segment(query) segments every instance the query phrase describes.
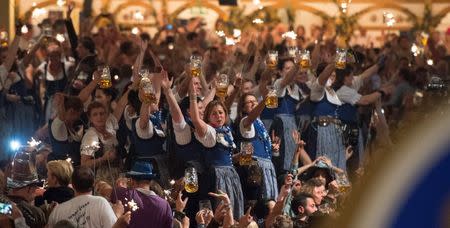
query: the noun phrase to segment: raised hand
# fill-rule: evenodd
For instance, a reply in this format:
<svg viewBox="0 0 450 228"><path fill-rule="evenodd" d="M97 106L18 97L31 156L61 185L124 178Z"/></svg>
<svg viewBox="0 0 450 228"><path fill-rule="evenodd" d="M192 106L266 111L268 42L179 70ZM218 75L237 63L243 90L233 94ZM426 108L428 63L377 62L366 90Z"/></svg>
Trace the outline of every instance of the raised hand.
<svg viewBox="0 0 450 228"><path fill-rule="evenodd" d="M239 219L239 226L242 227L246 227L253 221L253 217L250 214L252 207L249 207L245 214Z"/></svg>
<svg viewBox="0 0 450 228"><path fill-rule="evenodd" d="M209 195L223 201L226 204L230 204L230 200L228 195L222 191L220 190L218 190L218 193L209 192L208 195Z"/></svg>
<svg viewBox="0 0 450 228"><path fill-rule="evenodd" d="M160 81L162 89L166 90L171 88L171 87L173 83L173 78L169 80L167 71L163 70L162 72L161 70L161 83Z"/></svg>
<svg viewBox="0 0 450 228"><path fill-rule="evenodd" d="M71 16L71 14L75 6L75 3L72 1L68 3L67 6L67 17L70 18Z"/></svg>
<svg viewBox="0 0 450 228"><path fill-rule="evenodd" d="M178 194L178 196L176 202L176 210L180 212L184 211L185 208L188 200L188 197L186 197L183 201L182 197L182 193L181 190Z"/></svg>
<svg viewBox="0 0 450 228"><path fill-rule="evenodd" d="M272 150L275 151L279 151L280 149L281 143L281 139L279 137L275 135L275 131L273 129L272 131L272 135L271 133L272 137L271 136L272 144Z"/></svg>

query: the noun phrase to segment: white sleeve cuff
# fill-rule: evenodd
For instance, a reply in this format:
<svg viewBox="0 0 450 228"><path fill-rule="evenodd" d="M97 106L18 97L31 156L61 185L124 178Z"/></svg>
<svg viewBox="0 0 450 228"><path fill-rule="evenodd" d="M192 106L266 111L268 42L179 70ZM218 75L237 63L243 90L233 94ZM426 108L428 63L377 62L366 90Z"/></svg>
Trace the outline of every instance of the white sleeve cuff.
<svg viewBox="0 0 450 228"><path fill-rule="evenodd" d="M185 145L191 142L191 133L190 126L186 123L184 119L180 123L176 123L172 121L174 129L175 139L177 144L180 145Z"/></svg>
<svg viewBox="0 0 450 228"><path fill-rule="evenodd" d="M53 120L53 121L51 125L51 131L53 135L54 138L58 141L66 141L68 138L68 133L64 122L57 117Z"/></svg>
<svg viewBox="0 0 450 228"><path fill-rule="evenodd" d="M243 138L250 139L255 137L255 130L253 125L252 123L248 129L245 129L244 124L244 120L248 118L249 117L244 117L240 122L239 126L240 134L241 134Z"/></svg>
<svg viewBox="0 0 450 228"><path fill-rule="evenodd" d="M116 117L112 114L110 114L107 121L107 128L112 130L117 131L119 128L118 121Z"/></svg>
<svg viewBox="0 0 450 228"><path fill-rule="evenodd" d="M142 129L139 124L140 120L140 118L138 118L135 125L137 134L140 138L144 139L148 139L152 138L152 137L154 133L153 126L153 122L152 124L151 120L148 120L148 127L146 129Z"/></svg>
<svg viewBox="0 0 450 228"><path fill-rule="evenodd" d="M204 137L202 138L200 138L196 133L195 135L198 141L204 146L208 148L211 148L215 146L216 144L216 131L214 128L209 125L208 125L206 133Z"/></svg>
<svg viewBox="0 0 450 228"><path fill-rule="evenodd" d="M321 100L324 96L325 92L324 86L320 85L317 78L310 85L311 93L310 97L311 101L313 101L317 102Z"/></svg>

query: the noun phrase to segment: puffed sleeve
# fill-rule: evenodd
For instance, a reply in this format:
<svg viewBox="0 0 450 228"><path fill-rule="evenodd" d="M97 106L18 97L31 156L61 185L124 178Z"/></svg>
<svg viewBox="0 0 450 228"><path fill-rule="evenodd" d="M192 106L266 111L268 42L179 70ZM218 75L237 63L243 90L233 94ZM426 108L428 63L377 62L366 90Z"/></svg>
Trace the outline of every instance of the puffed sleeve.
<svg viewBox="0 0 450 228"><path fill-rule="evenodd" d="M149 139L153 137L154 133L154 129L153 124L149 118L148 123L149 121L148 126L146 129L142 129L140 126L140 118L138 118L135 124L137 134L140 138L145 139Z"/></svg>
<svg viewBox="0 0 450 228"><path fill-rule="evenodd" d="M321 100L324 96L325 93L324 86L320 85L317 78L311 83L309 84L310 90L311 88L311 93L310 98L311 100L317 102Z"/></svg>
<svg viewBox="0 0 450 228"><path fill-rule="evenodd" d="M195 135L198 141L204 146L208 148L211 148L215 146L216 144L216 130L212 127L209 125L208 124L207 130L205 136L201 138L196 133Z"/></svg>
<svg viewBox="0 0 450 228"><path fill-rule="evenodd" d="M191 132L190 127L186 122L184 119L179 123L176 123L172 121L174 129L175 139L177 144L180 145L185 145L191 142Z"/></svg>
<svg viewBox="0 0 450 228"><path fill-rule="evenodd" d="M52 134L54 138L58 141L66 141L68 138L68 132L66 127L63 121L56 117L52 122L50 128Z"/></svg>
<svg viewBox="0 0 450 228"><path fill-rule="evenodd" d="M81 144L80 150L82 155L93 156L94 156L94 153L99 149L94 147L96 145L98 145L99 141L99 139L97 133L92 128L88 130L83 137Z"/></svg>
<svg viewBox="0 0 450 228"><path fill-rule="evenodd" d="M249 128L246 129L244 126L244 120L248 118L249 117L244 117L240 122L239 126L240 134L241 134L243 138L249 139L255 137L255 130L253 124L251 124Z"/></svg>

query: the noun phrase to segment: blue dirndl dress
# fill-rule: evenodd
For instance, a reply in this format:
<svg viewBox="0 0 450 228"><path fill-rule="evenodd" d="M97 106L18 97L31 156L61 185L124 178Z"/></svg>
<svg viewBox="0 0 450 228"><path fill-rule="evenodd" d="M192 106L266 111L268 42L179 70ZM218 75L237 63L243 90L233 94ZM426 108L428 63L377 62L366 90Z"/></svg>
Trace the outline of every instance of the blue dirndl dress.
<svg viewBox="0 0 450 228"><path fill-rule="evenodd" d="M333 103L329 101L329 96L331 96L327 90L324 96L319 102L312 102L315 106L313 113L313 121L308 129L306 149L312 160L320 156L326 156L331 160L333 165L343 170L346 170L346 165L345 150L343 142L343 137L342 126L331 122L325 125L321 125L317 120L318 118L323 117L338 119L338 111L341 106Z"/></svg>
<svg viewBox="0 0 450 228"><path fill-rule="evenodd" d="M239 219L244 213L244 201L240 179L238 174L232 164L232 154L235 147L231 133L231 129L226 126L220 128L216 128L216 144L214 147L205 149L205 162L215 174L215 191L220 190L225 192L229 197L232 205L234 219Z"/></svg>

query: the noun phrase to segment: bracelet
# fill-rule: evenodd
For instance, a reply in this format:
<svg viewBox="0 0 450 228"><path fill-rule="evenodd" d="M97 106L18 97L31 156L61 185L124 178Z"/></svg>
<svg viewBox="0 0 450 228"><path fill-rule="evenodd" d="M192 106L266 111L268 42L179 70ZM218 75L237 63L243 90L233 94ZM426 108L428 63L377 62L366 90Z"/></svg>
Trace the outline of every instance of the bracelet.
<svg viewBox="0 0 450 228"><path fill-rule="evenodd" d="M181 222L185 217L187 215L183 212L182 212L175 210L174 213L174 218L175 218Z"/></svg>

